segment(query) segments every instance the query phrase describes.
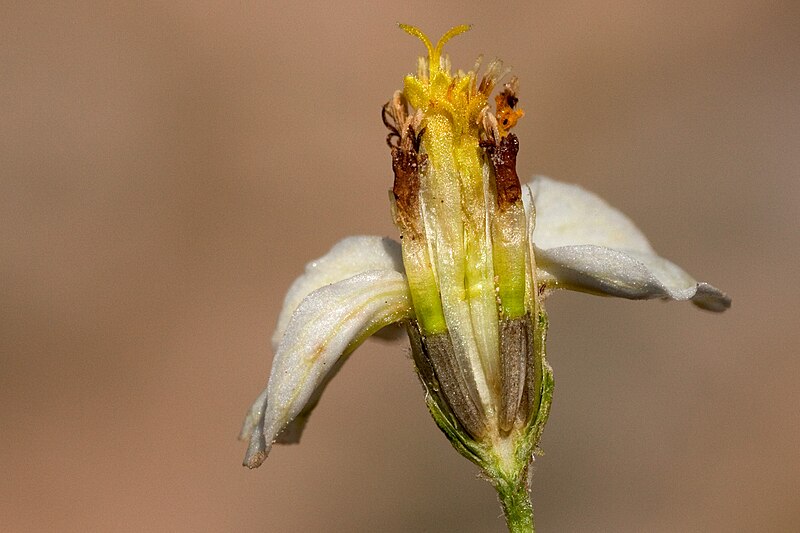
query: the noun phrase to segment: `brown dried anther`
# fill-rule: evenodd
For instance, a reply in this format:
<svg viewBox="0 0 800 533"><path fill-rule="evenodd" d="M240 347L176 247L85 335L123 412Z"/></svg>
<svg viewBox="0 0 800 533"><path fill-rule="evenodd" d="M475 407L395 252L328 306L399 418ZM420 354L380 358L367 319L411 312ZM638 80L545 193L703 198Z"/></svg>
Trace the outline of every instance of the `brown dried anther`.
<svg viewBox="0 0 800 533"><path fill-rule="evenodd" d="M419 197L420 175L427 161L427 156L419 154L419 148L424 128L420 128L421 114L409 116L407 104L401 92L396 91L392 100L382 107L382 121L389 131L386 141L391 148L392 166L394 174L393 193L395 209L395 216L400 227L409 232L412 239L421 236L419 224L420 213L419 208Z"/></svg>
<svg viewBox="0 0 800 533"><path fill-rule="evenodd" d="M519 148L518 138L513 134L508 134L497 143L490 141L480 143L486 150L494 170L496 186L498 208L502 211L521 201L521 184L516 169L516 161Z"/></svg>
<svg viewBox="0 0 800 533"><path fill-rule="evenodd" d="M507 135L509 130L515 126L518 120L524 116L524 112L516 108L519 99L517 95L519 87L519 82L516 76L508 82L504 84L504 90L495 97L496 109L496 116L501 136Z"/></svg>

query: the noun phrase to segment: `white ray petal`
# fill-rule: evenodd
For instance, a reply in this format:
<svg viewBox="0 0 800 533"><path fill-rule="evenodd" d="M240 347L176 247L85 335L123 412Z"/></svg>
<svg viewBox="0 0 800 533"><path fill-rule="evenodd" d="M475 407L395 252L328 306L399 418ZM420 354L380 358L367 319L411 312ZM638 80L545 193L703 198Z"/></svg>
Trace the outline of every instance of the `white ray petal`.
<svg viewBox="0 0 800 533"><path fill-rule="evenodd" d="M723 311L730 306L730 299L723 293L710 285L698 282L679 267L667 260L653 254L613 249L594 245L578 245L558 247L545 250L537 249L536 255L541 281L552 284L555 288L563 288L596 294L633 299L648 299L659 298L680 301L691 300L699 307L714 311Z"/></svg>
<svg viewBox="0 0 800 533"><path fill-rule="evenodd" d="M277 349L293 313L302 300L310 293L326 285L340 281L369 270L392 270L404 273L400 244L390 239L373 236L353 236L344 239L336 244L326 255L307 264L304 273L294 281L286 295L272 339L273 350Z"/></svg>
<svg viewBox="0 0 800 533"><path fill-rule="evenodd" d="M634 299L662 298L676 300L691 300L699 307L713 311L723 311L730 307L731 301L725 293L706 283L698 282L678 266L657 255L646 238L630 219L597 196L575 185L561 183L545 177L536 177L532 183L526 185L533 197L536 224L533 234L538 279L552 288L563 288L597 294ZM530 199L525 194L526 208L530 211Z"/></svg>
<svg viewBox="0 0 800 533"><path fill-rule="evenodd" d="M407 318L412 312L405 275L392 270L371 270L316 290L306 296L294 311L276 353L266 393L259 397L262 401L259 407L256 403L245 421L244 436L251 438L244 464L252 468L261 465L278 436L311 402L315 402L329 375L337 370L343 357L347 355L369 336L386 325Z"/></svg>
<svg viewBox="0 0 800 533"><path fill-rule="evenodd" d="M536 246L544 249L579 244L589 244L617 249L625 249L644 252L653 251L646 237L628 217L596 195L576 185L559 182L543 176L538 176L530 183L523 186L529 188L533 197L536 211L536 225L533 236ZM529 200L529 195L523 195L523 200Z"/></svg>

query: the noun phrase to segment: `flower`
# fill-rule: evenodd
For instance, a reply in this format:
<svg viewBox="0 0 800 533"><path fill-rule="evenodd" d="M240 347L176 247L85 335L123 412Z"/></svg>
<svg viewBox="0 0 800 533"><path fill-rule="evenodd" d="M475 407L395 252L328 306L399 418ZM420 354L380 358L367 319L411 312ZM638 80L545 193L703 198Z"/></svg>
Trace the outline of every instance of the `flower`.
<svg viewBox="0 0 800 533"><path fill-rule="evenodd" d="M297 443L308 416L328 381L352 351L367 338L385 326L411 318L413 312L399 244L391 239L374 236L354 236L343 239L322 257L307 264L305 271L292 285L285 298L272 340L275 356L268 386L253 404L242 429L242 438L253 440L245 461L250 468L260 465L274 442ZM643 234L626 216L595 195L580 187L539 176L522 188L534 199L525 212L537 221L533 234L538 280L544 290L566 289L631 299L690 300L700 308L720 312L730 307L731 299L718 289L706 283L698 282L678 266L656 254Z"/></svg>
<svg viewBox="0 0 800 533"><path fill-rule="evenodd" d="M500 61L490 61L482 77L474 70L452 74L449 57L441 55L443 44L469 27L453 27L435 46L416 27L400 26L424 42L429 56L419 60L417 75L410 75L383 110L393 166L392 212L403 244L384 237L362 236L345 238L322 257L310 263L288 291L272 341L275 354L269 382L248 413L240 437L249 442L244 464L252 469L262 463L275 443L297 442L326 385L347 358L364 340L392 323L404 323L411 342L413 356L431 414L458 451L479 465L497 487L508 515L514 500L503 496L527 489L527 470L548 415L553 383L544 348L547 323L544 299L560 288L631 299L689 300L701 308L720 313L730 306L729 297L709 284L697 281L675 264L657 255L643 234L626 216L583 188L540 177L521 185L516 172L517 137L509 131L524 114L518 107L518 81L512 77L495 98L495 112L489 110L489 97L505 73Z"/></svg>

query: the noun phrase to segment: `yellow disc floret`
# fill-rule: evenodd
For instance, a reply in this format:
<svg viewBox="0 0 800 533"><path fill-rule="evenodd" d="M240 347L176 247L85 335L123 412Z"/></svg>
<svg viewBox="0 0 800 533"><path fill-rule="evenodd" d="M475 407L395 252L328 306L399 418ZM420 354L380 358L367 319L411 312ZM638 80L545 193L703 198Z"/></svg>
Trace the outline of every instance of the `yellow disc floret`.
<svg viewBox="0 0 800 533"><path fill-rule="evenodd" d="M453 140L456 145L461 144L459 137L464 136L472 137L477 143L479 115L486 108L496 80L497 68L491 67L479 84L476 71L451 73L449 57L442 55L443 46L452 38L469 30L471 26L467 25L456 26L444 34L434 46L426 35L414 26L400 24L401 29L420 39L427 48L429 57L421 59L417 75L407 75L404 81L404 94L409 104L416 109L422 111L429 120L435 115L441 115L446 119L454 136Z"/></svg>
<svg viewBox="0 0 800 533"><path fill-rule="evenodd" d="M500 61L491 61L479 76L479 61L471 71L453 70L443 47L452 38L470 29L468 25L455 26L434 43L416 27L400 24L401 29L418 38L427 48L427 57L419 58L417 72L404 77L404 86L383 109L382 118L388 129L395 179L392 192L393 210L402 240L403 258L418 331L433 361L440 355L449 361L446 367L438 367L442 386L462 422L474 436L509 431L516 424L522 384L505 361L525 346L533 291L528 289L526 224L516 169L517 139L509 130L523 113L516 109L516 83L513 78L505 87L497 101L498 116L489 110L490 96L504 72ZM512 394L502 394L509 387Z"/></svg>

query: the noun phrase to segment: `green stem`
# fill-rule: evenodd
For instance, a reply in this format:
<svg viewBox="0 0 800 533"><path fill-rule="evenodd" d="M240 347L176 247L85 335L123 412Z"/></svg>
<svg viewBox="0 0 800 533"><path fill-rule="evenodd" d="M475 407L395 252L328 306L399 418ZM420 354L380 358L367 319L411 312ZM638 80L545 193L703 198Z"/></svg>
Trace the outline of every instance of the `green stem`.
<svg viewBox="0 0 800 533"><path fill-rule="evenodd" d="M496 486L507 524L510 533L535 533L533 511L526 480L516 483L501 482Z"/></svg>

